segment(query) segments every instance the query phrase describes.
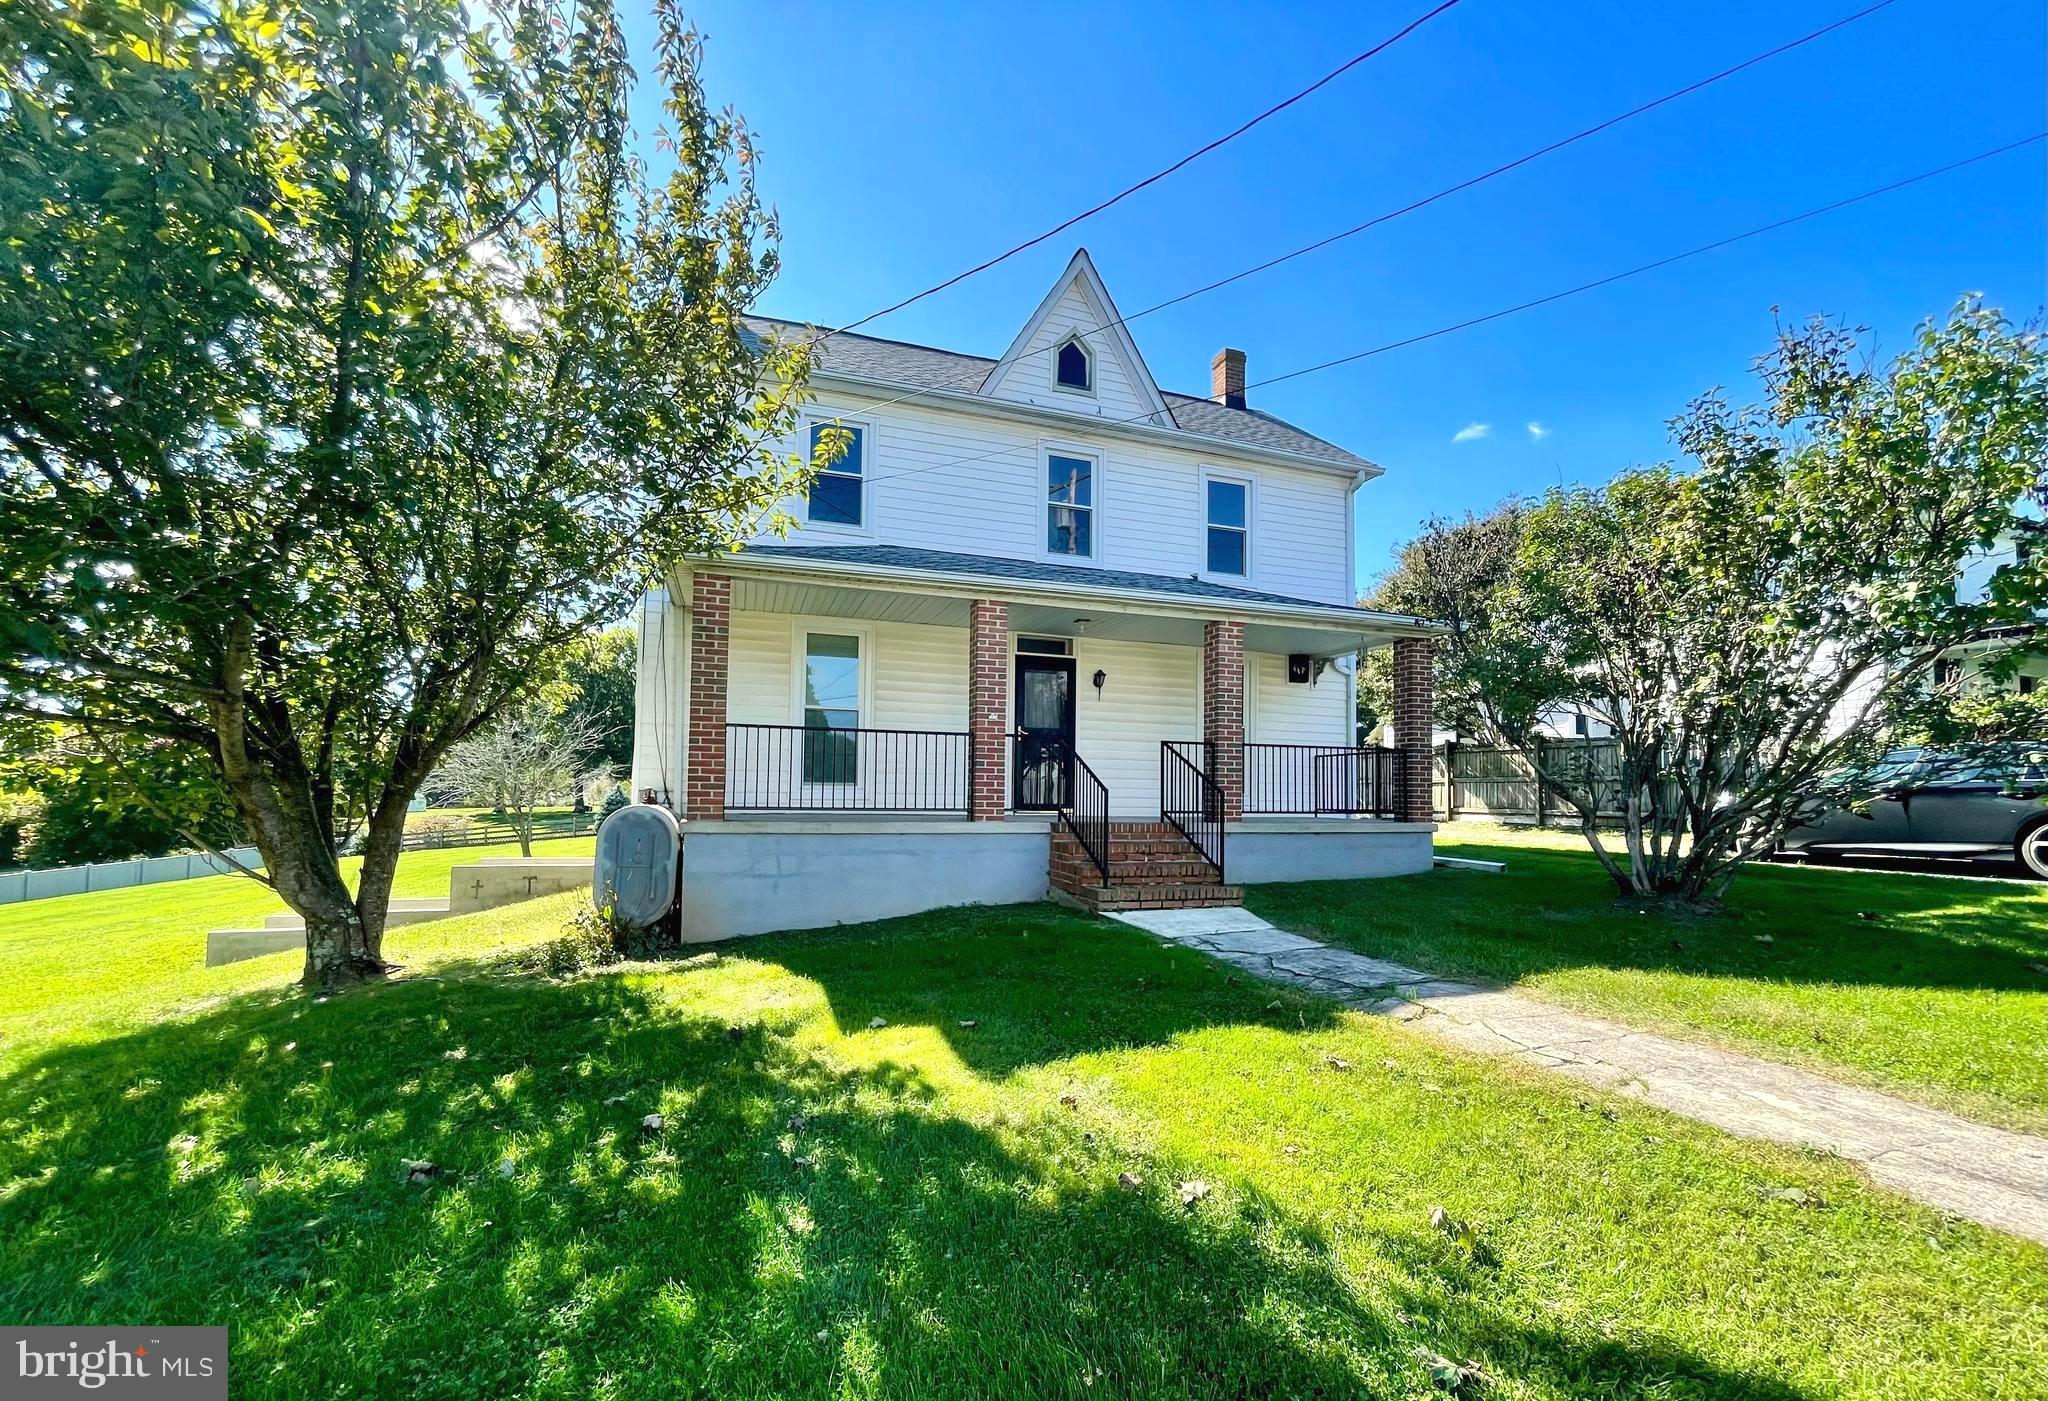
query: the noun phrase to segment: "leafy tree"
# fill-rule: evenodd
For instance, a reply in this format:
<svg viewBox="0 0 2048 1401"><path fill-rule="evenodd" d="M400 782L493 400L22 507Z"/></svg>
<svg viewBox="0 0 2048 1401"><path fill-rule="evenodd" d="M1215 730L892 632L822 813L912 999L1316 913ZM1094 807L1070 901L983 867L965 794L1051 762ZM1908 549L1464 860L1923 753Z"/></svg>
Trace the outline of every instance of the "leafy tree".
<svg viewBox="0 0 2048 1401"><path fill-rule="evenodd" d="M326 985L382 972L382 929L408 801L443 756L545 678L550 656L630 604L677 557L726 548L801 480L805 467L770 450L793 423L806 366L804 347L754 342L740 317L778 270L776 222L757 197L753 137L735 115L710 110L698 77L699 42L668 0L655 6L671 170L657 180L629 154L627 47L605 0L375 0L228 5L130 0L17 0L0 14L0 500L0 709L182 744L212 766L267 863L264 877L307 922L306 981ZM352 894L335 852L359 828L365 861Z"/></svg>
<svg viewBox="0 0 2048 1401"><path fill-rule="evenodd" d="M1736 410L1717 392L1699 400L1671 426L1694 467L1631 469L1601 488L1565 490L1473 520L1433 523L1405 554L1394 602L1450 623L1441 678L1453 713L1469 713L1488 742L1527 748L1543 711L1573 701L1613 727L1620 751L1619 781L1601 779L1584 763L1583 746L1544 750L1540 779L1579 815L1587 840L1623 894L1712 904L1745 861L1771 848L1814 801L1865 801L1884 784L1878 757L1919 709L1929 671L1942 652L1979 632L2027 621L2040 604L2038 572L2012 565L1978 597L1959 596L1959 569L2010 530L2048 455L2048 362L2037 334L1966 298L1943 325L1926 324L1912 349L1886 367L1859 361L1853 334L1824 322L1781 333L1775 352L1758 363L1766 402ZM1618 852L1596 827L1595 812L1619 807L1626 815Z"/></svg>
<svg viewBox="0 0 2048 1401"><path fill-rule="evenodd" d="M125 734L97 737L40 724L9 737L12 744L31 743L27 752L0 757L0 786L33 796L32 804L18 805L16 815L25 830L15 855L21 864L37 867L66 866L199 849L219 851L245 842L241 821L211 766L191 750L172 743Z"/></svg>
<svg viewBox="0 0 2048 1401"><path fill-rule="evenodd" d="M427 784L428 793L510 814L524 856L532 856L535 808L567 797L585 781L587 757L601 746L598 724L575 712L554 713L543 701L529 701L505 710L490 726L453 745Z"/></svg>
<svg viewBox="0 0 2048 1401"><path fill-rule="evenodd" d="M637 643L634 629L616 625L572 645L564 669L564 714L585 723L593 733L593 751L584 757L588 768L603 768L614 775L627 771L631 764L635 712Z"/></svg>

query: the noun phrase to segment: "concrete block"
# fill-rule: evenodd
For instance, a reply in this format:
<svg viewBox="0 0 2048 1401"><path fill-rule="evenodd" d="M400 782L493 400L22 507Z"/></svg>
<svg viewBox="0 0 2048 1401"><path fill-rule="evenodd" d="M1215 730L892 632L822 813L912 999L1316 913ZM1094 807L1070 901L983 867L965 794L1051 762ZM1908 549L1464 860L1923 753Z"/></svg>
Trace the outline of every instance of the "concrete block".
<svg viewBox="0 0 2048 1401"><path fill-rule="evenodd" d="M1311 820L1295 824L1260 821L1232 827L1228 833L1225 856L1228 879L1235 884L1369 878L1418 873L1432 869L1432 828L1427 824L1349 823Z"/></svg>
<svg viewBox="0 0 2048 1401"><path fill-rule="evenodd" d="M303 950L305 943L303 926L295 928L220 929L208 932L205 953L205 966L211 967L282 952Z"/></svg>
<svg viewBox="0 0 2048 1401"><path fill-rule="evenodd" d="M591 885L594 863L593 857L485 860L456 866L450 872L449 914L468 914Z"/></svg>

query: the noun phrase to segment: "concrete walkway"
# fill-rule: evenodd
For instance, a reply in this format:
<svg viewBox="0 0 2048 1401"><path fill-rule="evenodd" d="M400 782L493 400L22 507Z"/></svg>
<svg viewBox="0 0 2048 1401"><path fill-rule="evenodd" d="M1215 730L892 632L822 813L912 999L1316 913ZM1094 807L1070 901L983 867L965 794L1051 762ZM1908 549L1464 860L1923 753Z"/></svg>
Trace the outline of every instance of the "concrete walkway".
<svg viewBox="0 0 2048 1401"><path fill-rule="evenodd" d="M1422 971L1332 947L1286 932L1239 908L1135 911L1112 917L1169 941L1195 948L1257 976L1327 996L1360 1010L1401 1020L1473 1052L1511 1058L1633 1097L1735 1134L1821 1149L1864 1165L1874 1181L1958 1216L2048 1244L2048 1139L1994 1128L1817 1074L1705 1045L1668 1038L1548 1004L1520 993L1436 978Z"/></svg>

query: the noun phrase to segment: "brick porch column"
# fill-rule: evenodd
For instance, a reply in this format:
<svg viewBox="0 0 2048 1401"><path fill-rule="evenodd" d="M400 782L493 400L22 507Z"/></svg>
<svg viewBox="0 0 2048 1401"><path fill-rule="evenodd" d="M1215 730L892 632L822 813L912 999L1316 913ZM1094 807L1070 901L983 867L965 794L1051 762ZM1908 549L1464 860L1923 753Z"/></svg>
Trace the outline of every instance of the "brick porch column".
<svg viewBox="0 0 2048 1401"><path fill-rule="evenodd" d="M1205 623L1203 662L1203 710L1206 768L1222 792L1224 807L1223 820L1229 823L1243 819L1244 667L1243 654L1244 624L1238 621L1212 620Z"/></svg>
<svg viewBox="0 0 2048 1401"><path fill-rule="evenodd" d="M969 707L969 819L975 821L1002 821L1007 807L1006 775L1011 729L1009 717L1010 634L1006 601L977 599L970 606Z"/></svg>
<svg viewBox="0 0 2048 1401"><path fill-rule="evenodd" d="M1431 750L1433 737L1433 640L1428 638L1401 638L1394 642L1394 729L1402 781L1397 813L1404 821L1433 822Z"/></svg>
<svg viewBox="0 0 2048 1401"><path fill-rule="evenodd" d="M727 751L727 701L731 600L731 577L697 572L692 578L687 763L685 777L684 814L690 820L717 821L724 818Z"/></svg>

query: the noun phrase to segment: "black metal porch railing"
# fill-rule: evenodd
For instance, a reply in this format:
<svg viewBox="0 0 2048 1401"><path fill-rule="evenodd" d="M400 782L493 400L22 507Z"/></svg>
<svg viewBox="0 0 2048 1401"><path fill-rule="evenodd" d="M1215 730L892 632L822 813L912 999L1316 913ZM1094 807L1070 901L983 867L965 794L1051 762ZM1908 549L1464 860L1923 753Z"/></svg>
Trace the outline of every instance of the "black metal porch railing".
<svg viewBox="0 0 2048 1401"><path fill-rule="evenodd" d="M1371 746L1247 743L1244 747L1244 812L1271 815L1399 816L1404 773L1399 749Z"/></svg>
<svg viewBox="0 0 2048 1401"><path fill-rule="evenodd" d="M965 732L728 723L725 808L729 811L860 811L932 813L968 812L970 788L970 742Z"/></svg>
<svg viewBox="0 0 2048 1401"><path fill-rule="evenodd" d="M1201 747L1165 740L1160 747L1161 819L1179 831L1214 868L1219 882L1224 879L1225 833L1225 805L1222 790L1209 775L1189 757L1189 752L1202 753Z"/></svg>
<svg viewBox="0 0 2048 1401"><path fill-rule="evenodd" d="M1106 786L1075 750L1062 743L1067 762L1066 803L1059 810L1060 819L1092 859L1106 887L1113 882L1110 854L1109 796Z"/></svg>

